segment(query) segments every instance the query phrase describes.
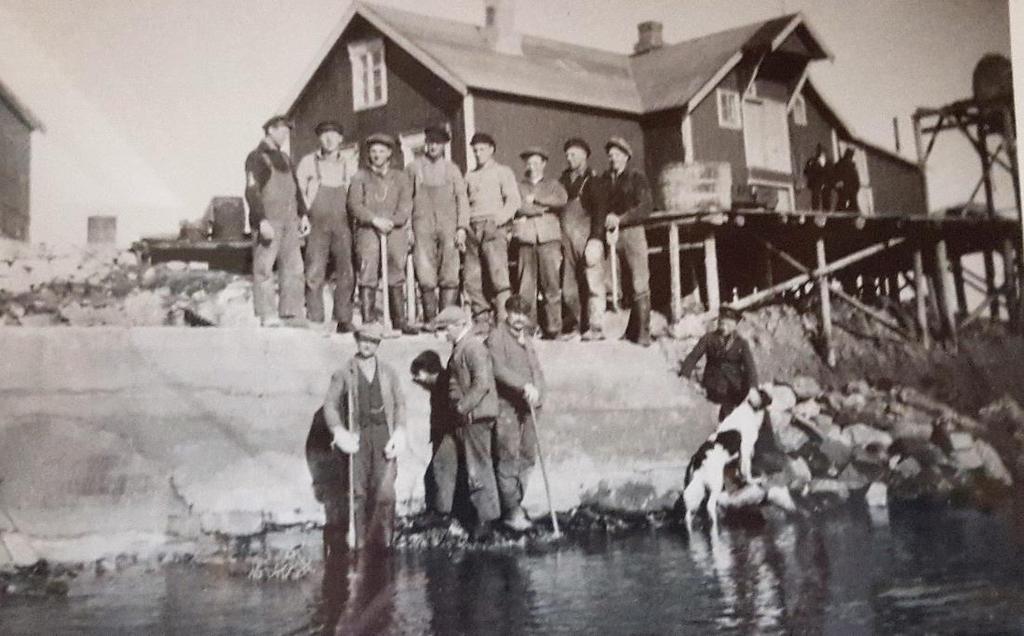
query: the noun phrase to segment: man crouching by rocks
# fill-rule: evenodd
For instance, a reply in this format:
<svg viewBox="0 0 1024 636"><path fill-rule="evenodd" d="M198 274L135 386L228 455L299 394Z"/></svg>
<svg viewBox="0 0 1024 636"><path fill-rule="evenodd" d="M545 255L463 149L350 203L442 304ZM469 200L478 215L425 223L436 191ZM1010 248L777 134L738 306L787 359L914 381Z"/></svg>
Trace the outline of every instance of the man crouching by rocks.
<svg viewBox="0 0 1024 636"><path fill-rule="evenodd" d="M721 405L718 418L721 423L740 403L747 399L757 400L757 372L749 344L736 330L742 316L740 312L729 307L723 307L719 314L717 330L704 335L679 366L679 376L689 377L701 357L707 356L702 382L709 400Z"/></svg>
<svg viewBox="0 0 1024 636"><path fill-rule="evenodd" d="M453 409L461 421L458 433L464 445L470 496L477 518L472 539L479 541L487 539L491 533L491 523L501 515L492 454L497 447L496 428L498 405L491 360L488 350L479 336L473 333L471 317L459 307L452 306L444 309L435 320L436 328L445 330L447 338L454 347L447 366L450 383L450 397Z"/></svg>
<svg viewBox="0 0 1024 636"><path fill-rule="evenodd" d="M503 523L512 530L523 532L533 527L521 505L528 477L536 461L536 432L532 414L541 405L544 388L544 379L536 352L528 332L531 325L529 303L522 296L514 295L505 303L506 320L491 331L487 339L487 346L491 356L498 396L499 410L497 426L498 450L497 481L501 503Z"/></svg>
<svg viewBox="0 0 1024 636"><path fill-rule="evenodd" d="M333 444L346 455L339 484L343 488L341 496L331 497L331 501L342 504L343 510L328 511L328 521L349 519L349 505L353 505L356 546L384 547L392 545L396 505L395 482L397 472L396 457L405 445L405 403L397 375L391 367L378 359L376 353L383 335L381 326L375 322L360 327L356 334L357 354L333 374L323 408L326 424L333 437ZM351 492L349 486L349 475L353 478ZM347 462L352 462L351 471Z"/></svg>

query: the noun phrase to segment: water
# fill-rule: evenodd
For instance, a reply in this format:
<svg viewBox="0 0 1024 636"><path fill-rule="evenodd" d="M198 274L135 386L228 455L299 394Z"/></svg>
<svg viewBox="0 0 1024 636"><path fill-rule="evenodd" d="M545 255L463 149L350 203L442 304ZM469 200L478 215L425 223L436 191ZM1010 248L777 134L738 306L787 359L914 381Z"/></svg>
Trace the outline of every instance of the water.
<svg viewBox="0 0 1024 636"><path fill-rule="evenodd" d="M24 599L0 601L0 634L264 634L309 633L311 620L332 608L340 609L344 596L356 610L341 619L347 627L357 623L367 633L410 634L633 634L782 633L825 634L960 633L1024 633L1024 545L1008 524L996 517L970 511L915 511L894 512L889 525L879 526L854 510L820 519L775 523L756 529L723 529L719 539L670 531L647 531L617 538L593 537L545 552L400 552L365 578L349 581L336 571L328 573L330 608L320 603L320 580L297 583L256 583L193 567L170 567L154 573L128 572L76 585L67 599Z"/></svg>

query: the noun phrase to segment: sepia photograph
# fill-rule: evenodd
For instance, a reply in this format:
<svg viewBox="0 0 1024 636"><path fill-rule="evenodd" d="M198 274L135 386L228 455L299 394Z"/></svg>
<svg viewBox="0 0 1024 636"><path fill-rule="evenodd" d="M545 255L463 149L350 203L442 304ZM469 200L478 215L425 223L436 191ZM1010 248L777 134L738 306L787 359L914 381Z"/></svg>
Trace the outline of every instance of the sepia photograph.
<svg viewBox="0 0 1024 636"><path fill-rule="evenodd" d="M1015 127L1024 94L1012 71L1024 58L1024 0L0 0L0 635L393 635L1024 634L1024 233Z"/></svg>

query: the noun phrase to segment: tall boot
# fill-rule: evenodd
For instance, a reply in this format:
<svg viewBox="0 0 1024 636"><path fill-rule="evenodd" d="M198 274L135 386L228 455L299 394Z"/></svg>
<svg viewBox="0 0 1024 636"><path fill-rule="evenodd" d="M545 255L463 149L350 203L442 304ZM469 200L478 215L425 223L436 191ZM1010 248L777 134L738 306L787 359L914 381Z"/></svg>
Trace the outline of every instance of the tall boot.
<svg viewBox="0 0 1024 636"><path fill-rule="evenodd" d="M407 335L412 335L418 333L417 329L411 327L407 321L405 300L404 285L389 286L389 293L390 307L392 318L394 328Z"/></svg>
<svg viewBox="0 0 1024 636"><path fill-rule="evenodd" d="M436 289L421 288L421 297L423 309L423 320L425 329L429 329L438 314L438 293Z"/></svg>
<svg viewBox="0 0 1024 636"><path fill-rule="evenodd" d="M649 347L652 342L650 330L650 324L651 306L650 295L648 294L636 299L631 313L635 312L636 316L636 343L645 347Z"/></svg>
<svg viewBox="0 0 1024 636"><path fill-rule="evenodd" d="M375 305L377 291L374 287L362 286L359 289L360 303L362 322L365 325L377 321Z"/></svg>
<svg viewBox="0 0 1024 636"><path fill-rule="evenodd" d="M497 292L494 301L494 307L496 320L494 324L500 324L505 321L507 314L505 303L512 295L510 290L506 290Z"/></svg>
<svg viewBox="0 0 1024 636"><path fill-rule="evenodd" d="M440 310L450 306L459 306L459 290L456 288L441 288L440 295Z"/></svg>
<svg viewBox="0 0 1024 636"><path fill-rule="evenodd" d="M588 316L589 328L582 338L585 341L592 341L603 340L605 337L603 331L604 316L606 299L602 296L592 296L588 301Z"/></svg>

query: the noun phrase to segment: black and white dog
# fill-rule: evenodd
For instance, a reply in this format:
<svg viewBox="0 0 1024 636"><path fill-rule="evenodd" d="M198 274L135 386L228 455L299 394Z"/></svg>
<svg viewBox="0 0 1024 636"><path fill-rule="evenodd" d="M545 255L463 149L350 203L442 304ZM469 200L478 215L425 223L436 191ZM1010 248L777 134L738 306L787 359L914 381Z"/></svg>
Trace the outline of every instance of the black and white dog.
<svg viewBox="0 0 1024 636"><path fill-rule="evenodd" d="M754 449L761 428L765 419L766 411L772 400L764 390L758 390L756 400L746 399L732 411L719 425L716 431L698 449L688 465L684 482L683 501L685 505L687 529L692 532L694 519L699 507L707 498L706 509L713 526L717 530L717 511L719 499L724 488L726 467L738 461L740 475L748 483L754 483L751 467Z"/></svg>

